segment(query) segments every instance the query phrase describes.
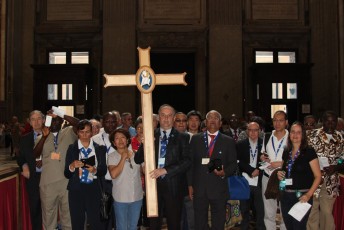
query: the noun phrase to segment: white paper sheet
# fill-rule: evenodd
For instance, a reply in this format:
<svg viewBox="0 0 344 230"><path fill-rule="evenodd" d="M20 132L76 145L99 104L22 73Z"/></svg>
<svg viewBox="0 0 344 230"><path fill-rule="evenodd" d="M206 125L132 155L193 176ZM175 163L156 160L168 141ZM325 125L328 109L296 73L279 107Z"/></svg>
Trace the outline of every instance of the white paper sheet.
<svg viewBox="0 0 344 230"><path fill-rule="evenodd" d="M311 206L313 206L306 202L304 203L298 202L289 210L288 214L295 218L296 220L301 221L302 219L311 207Z"/></svg>
<svg viewBox="0 0 344 230"><path fill-rule="evenodd" d="M329 167L329 165L330 167L329 162L327 157L318 157L320 166L320 168L322 171L324 167Z"/></svg>
<svg viewBox="0 0 344 230"><path fill-rule="evenodd" d="M253 186L257 186L258 184L258 176L257 176L253 178L248 175L248 174L243 172L242 174L248 182L249 184L249 185Z"/></svg>
<svg viewBox="0 0 344 230"><path fill-rule="evenodd" d="M266 162L260 166L259 169L262 170L263 170L271 165L270 163Z"/></svg>

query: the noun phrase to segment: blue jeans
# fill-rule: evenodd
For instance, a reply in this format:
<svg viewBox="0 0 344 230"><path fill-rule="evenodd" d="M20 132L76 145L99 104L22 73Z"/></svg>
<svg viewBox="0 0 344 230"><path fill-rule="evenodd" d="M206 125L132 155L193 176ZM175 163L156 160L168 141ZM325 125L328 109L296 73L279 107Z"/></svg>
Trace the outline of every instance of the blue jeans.
<svg viewBox="0 0 344 230"><path fill-rule="evenodd" d="M127 203L118 202L114 201L113 205L115 210L116 228L116 230L136 230L142 204L142 198L141 200L133 202Z"/></svg>

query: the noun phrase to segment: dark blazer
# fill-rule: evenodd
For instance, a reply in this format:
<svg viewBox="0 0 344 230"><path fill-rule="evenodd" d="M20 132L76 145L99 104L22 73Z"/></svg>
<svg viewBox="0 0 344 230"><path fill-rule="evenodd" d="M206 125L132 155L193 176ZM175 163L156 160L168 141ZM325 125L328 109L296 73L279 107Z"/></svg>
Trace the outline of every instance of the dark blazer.
<svg viewBox="0 0 344 230"><path fill-rule="evenodd" d="M230 128L228 131L225 131L222 133L228 136L233 138L234 136L234 134ZM242 131L239 127L237 130L237 136L239 136Z"/></svg>
<svg viewBox="0 0 344 230"><path fill-rule="evenodd" d="M32 229L42 229L42 213L40 199L39 185L40 177L40 173L36 173L36 160L34 154L34 133L32 130L31 132L22 137L20 141L20 152L17 161L21 171L24 164L28 165L30 173L30 177L26 181L26 188L28 193L28 197L30 210L30 214Z"/></svg>
<svg viewBox="0 0 344 230"><path fill-rule="evenodd" d="M69 182L67 188L69 190L80 190L80 185L79 170L74 170L76 171L72 172L69 170L69 165L75 160L79 160L79 155L80 151L78 147L78 140L74 142L76 143L70 145L67 151L65 167L64 174L67 179L69 179ZM101 176L102 177L106 175L107 170L106 159L106 148L105 146L101 146L93 142L94 147L98 165L97 166L97 171L96 175L99 180Z"/></svg>
<svg viewBox="0 0 344 230"><path fill-rule="evenodd" d="M168 184L168 188L171 193L175 196L182 194L183 195L187 195L186 180L186 172L189 168L191 164L189 142L190 136L186 133L181 133L176 130L173 127L169 136L168 141L165 159L165 164L164 168L166 169L167 173L163 179ZM158 166L159 152L160 132L159 128L154 131L155 157L156 168ZM142 144L138 151L135 155L134 159L136 164L140 164L144 162L144 149Z"/></svg>
<svg viewBox="0 0 344 230"><path fill-rule="evenodd" d="M28 181L27 180L28 185L32 184L32 183L36 184L38 179L36 176L36 161L33 150L34 148L34 133L32 130L31 132L22 137L21 136L20 145L20 151L19 155L17 159L17 162L19 166L21 171L22 171L22 165L27 164L29 168L30 172L30 177Z"/></svg>
<svg viewBox="0 0 344 230"><path fill-rule="evenodd" d="M223 134L219 132L217 139L215 143L212 155L210 159L221 159L224 168L225 174L224 178L219 177L214 173L209 173L207 165L202 164L202 158L207 158L208 156L207 150L204 138L204 132L193 135L190 145L192 160L192 166L188 173L188 184L193 186L194 196L201 197L207 197L210 199L216 199L225 197L229 198L229 194L228 187L227 177L233 175L236 170L237 166L237 155L234 140L230 137Z"/></svg>
<svg viewBox="0 0 344 230"><path fill-rule="evenodd" d="M258 138L258 146L257 159L257 163L255 167L251 167L250 164L250 147L249 140L247 137L246 139L239 141L236 145L239 163L238 165L239 165L240 172L244 172L248 174L250 176L255 169L259 169L260 164L259 163L261 162L260 157L262 154L261 152L263 141L261 138ZM261 186L261 181L263 173L263 172L264 171L260 170L258 182L258 186Z"/></svg>

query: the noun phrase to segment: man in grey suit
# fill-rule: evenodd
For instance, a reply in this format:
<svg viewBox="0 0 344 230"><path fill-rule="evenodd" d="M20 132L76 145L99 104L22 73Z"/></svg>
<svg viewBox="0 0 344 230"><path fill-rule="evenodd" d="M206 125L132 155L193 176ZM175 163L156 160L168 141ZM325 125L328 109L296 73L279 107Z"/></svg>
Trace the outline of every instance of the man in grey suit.
<svg viewBox="0 0 344 230"><path fill-rule="evenodd" d="M54 106L52 110L48 111L47 115L52 116L51 127L43 127L42 132L43 134L36 147L37 154L42 160L42 170L40 184L40 194L42 210L43 229L56 229L58 217L60 217L60 222L62 229L72 229L68 201L68 192L67 188L68 180L64 175L66 153L69 146L74 143L77 138L74 128L78 123L79 119L66 115L64 111ZM68 121L71 126L61 129L64 120Z"/></svg>
<svg viewBox="0 0 344 230"><path fill-rule="evenodd" d="M192 200L193 198L195 215L195 229L202 230L209 229L208 222L208 209L210 204L211 214L211 229L216 230L224 230L226 211L226 203L229 198L229 194L227 178L235 172L237 167L237 157L235 144L234 140L230 137L220 133L219 130L221 126L221 114L214 110L212 110L206 114L206 123L207 131L197 134L192 137L190 145L192 160L192 166L188 173L189 195ZM215 168L210 167L212 164Z"/></svg>

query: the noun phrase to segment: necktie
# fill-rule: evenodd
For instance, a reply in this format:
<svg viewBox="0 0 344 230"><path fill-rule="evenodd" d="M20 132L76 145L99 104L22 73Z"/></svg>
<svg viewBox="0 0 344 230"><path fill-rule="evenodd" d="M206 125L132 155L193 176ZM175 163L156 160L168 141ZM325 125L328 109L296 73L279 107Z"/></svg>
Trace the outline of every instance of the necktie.
<svg viewBox="0 0 344 230"><path fill-rule="evenodd" d="M40 157L40 155L36 156L35 155L36 160L35 163L36 167L36 171L39 172L41 172L42 165L42 161ZM35 147L39 140L40 139L38 139L41 134L42 133L38 133L34 132L34 147ZM38 158L39 160L37 160Z"/></svg>
<svg viewBox="0 0 344 230"><path fill-rule="evenodd" d="M238 130L234 130L234 141L237 142L238 138Z"/></svg>
<svg viewBox="0 0 344 230"><path fill-rule="evenodd" d="M36 133L35 131L34 135L34 139L36 142L36 139L42 134L40 133Z"/></svg>
<svg viewBox="0 0 344 230"><path fill-rule="evenodd" d="M81 183L89 184L93 182L93 176L91 176L92 174L90 175L88 170L83 168L80 169L82 170L80 180L81 178ZM87 151L83 146L81 149L82 154L83 152L84 158L88 158L88 156L92 151L92 149L91 148L87 148Z"/></svg>
<svg viewBox="0 0 344 230"><path fill-rule="evenodd" d="M209 156L210 158L213 152L214 146L214 140L216 136L216 135L209 134L209 135L211 139L209 146Z"/></svg>
<svg viewBox="0 0 344 230"><path fill-rule="evenodd" d="M166 131L163 131L164 134L162 139L161 140L160 154L160 158L165 158L167 146L167 138ZM159 163L159 168L160 168L164 167L164 163Z"/></svg>
<svg viewBox="0 0 344 230"><path fill-rule="evenodd" d="M83 147L82 146L81 151L85 157L86 158L88 158L89 153L93 152L92 151L92 149L91 148L87 148L87 150Z"/></svg>

